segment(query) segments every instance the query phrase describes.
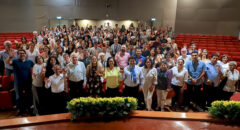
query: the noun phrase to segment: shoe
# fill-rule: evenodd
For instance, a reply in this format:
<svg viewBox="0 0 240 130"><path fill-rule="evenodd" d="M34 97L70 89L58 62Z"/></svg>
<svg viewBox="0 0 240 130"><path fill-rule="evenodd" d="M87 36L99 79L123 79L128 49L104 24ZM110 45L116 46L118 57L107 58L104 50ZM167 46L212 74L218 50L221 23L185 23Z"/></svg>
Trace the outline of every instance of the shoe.
<svg viewBox="0 0 240 130"><path fill-rule="evenodd" d="M196 110L199 112L203 112L204 110L198 106L196 106Z"/></svg>
<svg viewBox="0 0 240 130"><path fill-rule="evenodd" d="M19 111L18 111L16 115L17 116L22 116L23 114L23 112Z"/></svg>
<svg viewBox="0 0 240 130"><path fill-rule="evenodd" d="M187 106L185 106L184 109L185 112L188 112L189 111L189 107Z"/></svg>
<svg viewBox="0 0 240 130"><path fill-rule="evenodd" d="M173 111L176 111L176 108L172 106L169 108Z"/></svg>

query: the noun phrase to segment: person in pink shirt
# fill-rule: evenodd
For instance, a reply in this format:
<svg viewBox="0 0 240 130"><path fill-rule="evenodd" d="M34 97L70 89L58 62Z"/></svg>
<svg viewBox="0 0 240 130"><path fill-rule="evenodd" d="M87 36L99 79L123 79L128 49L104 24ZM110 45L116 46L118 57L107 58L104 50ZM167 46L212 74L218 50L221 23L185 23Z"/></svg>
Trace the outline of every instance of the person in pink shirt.
<svg viewBox="0 0 240 130"><path fill-rule="evenodd" d="M125 68L128 64L128 60L130 56L130 54L126 52L126 45L122 45L121 47L121 51L119 52L115 55L115 59L117 63L117 64L120 68L121 69Z"/></svg>

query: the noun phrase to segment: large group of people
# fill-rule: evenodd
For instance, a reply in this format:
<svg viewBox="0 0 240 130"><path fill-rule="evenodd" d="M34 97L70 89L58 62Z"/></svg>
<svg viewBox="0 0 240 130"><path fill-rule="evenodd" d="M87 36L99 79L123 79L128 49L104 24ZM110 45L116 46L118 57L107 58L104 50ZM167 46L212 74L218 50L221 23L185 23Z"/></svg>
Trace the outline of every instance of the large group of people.
<svg viewBox="0 0 240 130"><path fill-rule="evenodd" d="M186 111L193 107L196 111L202 111L209 107L214 100L229 100L232 95L237 91L238 87L239 73L236 69L237 65L236 61L228 61L228 56L224 55L220 58L218 53L212 54L209 58L207 49L200 50L196 50L196 43L191 42L189 47L185 46L181 47L175 42L173 28L169 27L157 29L152 27L140 25L136 28L132 23L127 30L123 24L121 28L116 24L114 27L109 26L88 26L84 28L77 25L73 25L67 28L64 24L63 28L57 25L56 29L43 27L40 33L33 31L33 37L31 41L27 41L25 37L21 37L21 42L15 40L16 49L12 48L12 41L4 41L5 50L0 53L0 59L4 62L5 68L5 74L8 76L14 76L14 87L16 95L16 104L19 116L32 110L34 115L38 115L67 112L66 107L66 102L74 98L85 96L98 97L107 97L126 96L137 97L140 109L165 111L166 105L170 105L173 111L180 111L182 107ZM167 97L169 92L174 92L171 98L171 103L167 103ZM155 96L157 100L154 100Z"/></svg>

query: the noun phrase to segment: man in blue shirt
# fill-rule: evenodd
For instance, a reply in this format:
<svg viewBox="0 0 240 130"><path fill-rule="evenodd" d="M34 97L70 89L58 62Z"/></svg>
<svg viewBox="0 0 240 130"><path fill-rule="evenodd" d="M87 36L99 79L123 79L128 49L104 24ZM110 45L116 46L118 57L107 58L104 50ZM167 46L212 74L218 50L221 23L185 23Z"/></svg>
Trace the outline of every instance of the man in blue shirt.
<svg viewBox="0 0 240 130"><path fill-rule="evenodd" d="M205 104L207 101L207 106L210 107L212 102L219 99L219 91L218 87L220 82L220 80L223 76L221 64L217 63L219 56L218 54L212 54L211 59L212 60L208 63L206 63L206 68L207 68L205 77L204 86L204 90L203 88L204 94L204 100Z"/></svg>
<svg viewBox="0 0 240 130"><path fill-rule="evenodd" d="M33 67L34 63L30 60L27 59L27 56L25 50L19 50L18 53L19 58L11 60L13 59L14 53L10 53L8 58L7 61L8 64L13 66L14 78L15 82L14 87L16 95L16 103L18 111L18 114L16 115L20 115L24 113L25 112L30 112L29 114L32 114L30 108L32 105L32 98L31 91L32 83L31 68Z"/></svg>
<svg viewBox="0 0 240 130"><path fill-rule="evenodd" d="M190 102L191 98L193 102L196 103L196 110L199 111L203 111L202 107L201 109L200 106L201 88L201 83L202 79L205 74L206 70L206 66L205 63L199 60L198 59L198 53L197 51L193 51L191 55L192 57L192 61L188 61L185 66L185 67L188 71L189 75L189 77L187 85L186 97L184 98L185 100L185 105L184 110L187 112L189 108Z"/></svg>
<svg viewBox="0 0 240 130"><path fill-rule="evenodd" d="M139 65L137 66L142 67L144 64L146 58L143 56L142 55L142 50L140 48L136 48L136 56L135 54L136 61L136 65Z"/></svg>

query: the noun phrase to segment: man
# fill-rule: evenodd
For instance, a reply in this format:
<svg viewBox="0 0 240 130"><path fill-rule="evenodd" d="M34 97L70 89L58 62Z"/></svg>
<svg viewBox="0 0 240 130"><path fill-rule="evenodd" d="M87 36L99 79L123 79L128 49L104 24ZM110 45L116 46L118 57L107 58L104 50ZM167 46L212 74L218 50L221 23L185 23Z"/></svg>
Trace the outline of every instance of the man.
<svg viewBox="0 0 240 130"><path fill-rule="evenodd" d="M70 62L67 66L67 76L69 76L69 83L70 93L69 91L71 99L76 98L81 96L85 96L84 93L83 85L84 86L86 86L86 70L85 66L83 62L78 61L78 56L76 54L72 54L71 56L72 62Z"/></svg>
<svg viewBox="0 0 240 130"><path fill-rule="evenodd" d="M187 65L185 64L192 60L191 55L187 55L187 49L186 48L182 48L181 51L181 56L178 57L177 60L182 59L184 60L184 64Z"/></svg>
<svg viewBox="0 0 240 130"><path fill-rule="evenodd" d="M154 41L151 47L152 49L152 47L156 48L160 46L161 46L160 39L159 37L156 37L155 43Z"/></svg>
<svg viewBox="0 0 240 130"><path fill-rule="evenodd" d="M10 75L13 74L13 66L10 65L6 63L6 61L9 57L9 54L12 53L14 54L12 58L17 58L17 50L12 49L12 45L11 41L6 41L4 42L5 50L1 52L0 53L0 58L4 63L6 71L6 75L8 76L12 76Z"/></svg>
<svg viewBox="0 0 240 130"><path fill-rule="evenodd" d="M217 62L219 57L219 55L215 53L216 54L212 54L211 59L209 63L206 63L206 73L205 78L203 92L204 90L204 105L203 103L204 107L206 102L207 102L207 106L210 107L212 102L218 99L219 99L219 91L218 86L220 82L220 80L223 76L222 69L221 65Z"/></svg>
<svg viewBox="0 0 240 130"><path fill-rule="evenodd" d="M30 60L27 59L26 51L24 50L19 50L18 53L19 58L15 59L13 59L14 55L14 52L10 52L9 55L9 56L6 61L6 63L13 66L14 75L14 79L15 81L14 85L16 96L16 103L18 111L18 114L16 115L21 115L25 112L29 112L29 114L33 114L30 112L30 108L32 105L32 100L31 89L32 85L31 68L33 67L34 63Z"/></svg>
<svg viewBox="0 0 240 130"><path fill-rule="evenodd" d="M91 57L89 55L89 53L86 49L84 50L83 59L81 60L84 64L86 68L90 63L91 59Z"/></svg>
<svg viewBox="0 0 240 130"><path fill-rule="evenodd" d="M95 45L91 48L90 49L89 51L91 55L96 55L100 53L101 52L101 48L99 46L98 48L98 43L96 42L92 43Z"/></svg>
<svg viewBox="0 0 240 130"><path fill-rule="evenodd" d="M111 45L111 49L113 50L113 56L114 56L121 50L121 46L118 42L118 38L114 38L114 43L115 44Z"/></svg>
<svg viewBox="0 0 240 130"><path fill-rule="evenodd" d="M196 43L192 42L190 43L190 47L187 51L187 55L192 55L190 54L194 51L198 51L194 48L196 48Z"/></svg>
<svg viewBox="0 0 240 130"><path fill-rule="evenodd" d="M165 54L169 52L170 49L171 48L167 46L167 40L165 39L164 38L161 42L161 52L159 53L164 54Z"/></svg>
<svg viewBox="0 0 240 130"><path fill-rule="evenodd" d="M135 54L136 61L136 65L137 65L141 67L143 66L146 58L143 56L142 55L142 50L139 48L137 48L136 51L136 56Z"/></svg>
<svg viewBox="0 0 240 130"><path fill-rule="evenodd" d="M146 44L148 41L148 36L145 29L144 31L143 29L143 32L140 37L142 39L143 39Z"/></svg>
<svg viewBox="0 0 240 130"><path fill-rule="evenodd" d="M194 51L191 55L192 55L192 61L188 61L185 66L185 67L188 71L189 78L188 80L186 94L185 101L185 105L184 110L187 112L189 108L190 102L191 98L195 104L196 102L196 110L202 112L203 110L204 109L200 108L201 87L201 83L202 79L205 74L206 70L206 66L205 63L199 60L198 59L198 52ZM185 49L184 51L186 51Z"/></svg>
<svg viewBox="0 0 240 130"><path fill-rule="evenodd" d="M128 64L128 60L130 56L130 54L126 52L126 45L122 45L121 47L121 51L119 52L115 55L115 59L117 63L117 65L121 68L119 69L124 69Z"/></svg>

